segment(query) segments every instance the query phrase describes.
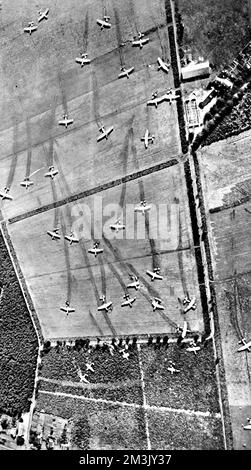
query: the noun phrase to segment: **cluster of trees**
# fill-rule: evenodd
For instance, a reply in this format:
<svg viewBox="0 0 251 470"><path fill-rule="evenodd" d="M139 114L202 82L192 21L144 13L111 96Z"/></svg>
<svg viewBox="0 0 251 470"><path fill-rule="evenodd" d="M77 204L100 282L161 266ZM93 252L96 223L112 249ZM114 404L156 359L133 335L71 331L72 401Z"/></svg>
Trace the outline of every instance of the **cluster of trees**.
<svg viewBox="0 0 251 470"><path fill-rule="evenodd" d="M192 150L196 152L200 145L209 145L213 142L223 139L234 134L237 130L237 133L241 132L243 129L237 124L238 120L237 116L241 108L241 102L245 100L246 94L250 87L250 83L245 87L243 86L237 91L234 94L223 97L219 97L215 106L211 109L201 133L197 135L192 145ZM243 126L247 127L245 112L247 111L247 106L243 106L244 115L241 121ZM236 116L236 119L232 121L232 116ZM250 112L248 109L248 113L250 117ZM239 105L237 109L237 104Z"/></svg>
<svg viewBox="0 0 251 470"><path fill-rule="evenodd" d="M80 449L84 450L88 450L89 448L90 431L90 427L87 416L84 412L80 419L77 420L74 424L74 426L72 430L72 440L73 444L77 446Z"/></svg>
<svg viewBox="0 0 251 470"><path fill-rule="evenodd" d="M172 22L172 13L171 9L170 0L165 0L165 4L166 20L167 24Z"/></svg>
<svg viewBox="0 0 251 470"><path fill-rule="evenodd" d="M34 381L38 348L37 339L30 316L28 311L10 258L3 238L0 232L0 257L1 261L0 282L3 287L3 293L1 301L0 320L0 412L13 416L18 415L18 413L28 411L30 406L30 399L33 393Z"/></svg>
<svg viewBox="0 0 251 470"><path fill-rule="evenodd" d="M231 111L228 115L224 116L221 122L205 140L203 143L203 146L213 144L211 143L216 142L238 134L243 131L247 130L251 128L251 91L244 95L239 103L236 107L232 107Z"/></svg>

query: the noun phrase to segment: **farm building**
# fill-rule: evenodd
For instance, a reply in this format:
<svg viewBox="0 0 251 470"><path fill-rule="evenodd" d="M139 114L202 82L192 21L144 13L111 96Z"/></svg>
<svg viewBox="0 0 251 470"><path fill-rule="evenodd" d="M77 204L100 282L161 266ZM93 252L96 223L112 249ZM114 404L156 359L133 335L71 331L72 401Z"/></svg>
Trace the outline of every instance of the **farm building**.
<svg viewBox="0 0 251 470"><path fill-rule="evenodd" d="M181 76L183 81L188 80L194 80L203 77L209 76L210 74L210 70L209 61L207 61L196 63L193 61L187 65L181 68Z"/></svg>

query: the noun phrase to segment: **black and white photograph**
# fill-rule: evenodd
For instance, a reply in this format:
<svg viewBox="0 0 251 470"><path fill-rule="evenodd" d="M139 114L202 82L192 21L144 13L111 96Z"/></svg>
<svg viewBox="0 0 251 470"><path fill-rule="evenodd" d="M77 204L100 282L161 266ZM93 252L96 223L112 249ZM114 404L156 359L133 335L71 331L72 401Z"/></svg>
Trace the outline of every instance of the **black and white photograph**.
<svg viewBox="0 0 251 470"><path fill-rule="evenodd" d="M215 451L224 451L223 460L229 451L251 451L251 0L1 0L0 5L0 417L0 449L8 460L15 457L18 464L46 458L58 455L61 463L110 468L117 466L176 466L181 451L189 451L181 465L196 465L195 451L205 451L203 459L214 464Z"/></svg>

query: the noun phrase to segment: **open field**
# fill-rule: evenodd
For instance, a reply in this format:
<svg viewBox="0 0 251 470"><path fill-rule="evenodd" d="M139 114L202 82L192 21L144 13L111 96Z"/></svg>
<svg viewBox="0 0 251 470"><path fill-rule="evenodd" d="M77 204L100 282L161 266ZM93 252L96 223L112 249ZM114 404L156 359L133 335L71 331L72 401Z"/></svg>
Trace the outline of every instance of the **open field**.
<svg viewBox="0 0 251 470"><path fill-rule="evenodd" d="M3 201L1 205L2 218L9 222L8 230L42 327L44 338L87 336L109 336L147 333L174 332L177 325L183 320L176 297L184 297L186 290L198 297L198 310L188 314L189 327L194 331L203 331L203 325L199 295L184 171L180 159L181 149L176 105L164 102L157 108L145 105L153 91L165 92L173 83L172 71L167 75L157 67L157 56L168 58L170 54L164 2L156 1L151 9L143 2L118 2L107 5L113 26L110 30L100 31L96 21L97 11L90 1L78 6L67 0L58 14L54 6L50 11L50 21L45 22L30 38L23 34L16 49L16 40L3 44L4 67L2 72L4 94L3 105L7 118L0 131L4 149L0 161L0 187L9 186L13 201ZM138 276L143 287L136 294L135 308L125 311L120 306L127 289L130 273ZM81 239L77 246L70 246L63 240L54 243L45 232L59 226L62 236L73 230ZM158 211L157 217L138 215L135 225L133 207L146 198ZM115 221L119 217L126 222L126 239L111 239L109 216ZM130 38L142 29L151 40L142 50L131 46ZM103 294L113 302L114 309L110 315L96 312ZM108 141L96 142L100 125L115 127ZM89 53L91 64L81 69L75 62L75 57L83 50ZM165 280L152 283L145 270L160 267ZM134 66L135 70L129 80L117 78L121 65ZM146 128L156 136L154 144L145 149L141 140ZM67 130L57 125L58 121L66 111L75 121ZM98 238L105 254L95 258L87 252ZM165 307L164 313L152 312L151 297L160 297ZM32 177L34 185L27 190L19 185L23 178L38 169L42 169ZM67 317L59 310L67 298L76 310L75 314ZM45 170L52 164L60 171L53 182L44 177ZM33 13L34 5L25 3L27 12ZM18 68L18 54L24 58L22 68ZM17 58L16 68L12 63Z"/></svg>
<svg viewBox="0 0 251 470"><path fill-rule="evenodd" d="M167 29L163 23L164 17L159 15L160 6L155 11L155 15L150 15L147 7L145 14L143 6L140 16L144 30L150 30L150 43L140 51L126 42L124 48L119 48L118 43L131 39L126 18L126 6L123 2L115 3L122 17L116 17L116 24L111 30L100 32L93 15L95 10L91 4L84 6L83 43L72 34L72 27L78 25L82 10L68 1L59 16L51 10L50 22L37 31L38 36L29 38L24 35L18 46L18 54L23 56L29 49L30 62L20 69L17 63L14 71L8 70L8 80L3 79L4 98L2 106L6 111L5 127L1 132L0 136L4 149L0 164L1 173L0 188L8 183L15 200L14 204L3 203L4 217L10 217L45 205L65 196L98 186L128 173L150 166L151 159L155 164L167 159L165 150L167 146L170 151L170 160L180 153L175 106L165 103L157 110L145 105L154 90L164 91L173 84L171 71L168 76L157 70L157 57L165 50L165 55L169 55ZM56 187L54 197L49 190L50 184L43 176L44 169L34 177L34 187L27 192L19 184L25 176L38 168L47 167L53 163L59 167L60 173L55 183ZM140 140L147 126L157 136L150 156L144 149L144 144ZM40 35L48 37L48 26L53 33L55 27L54 22L66 21L66 31L61 30L51 39L45 54L43 41ZM108 142L97 143L98 130L101 124L108 126L114 124L114 131ZM82 69L75 62L75 58L83 48L88 51L92 63ZM117 80L121 64L135 67L135 71L129 79ZM56 124L66 110L74 120L73 126L66 130ZM24 84L19 91L15 89L15 70L27 88L25 104L22 96ZM17 54L15 42L3 62L13 67L13 58L11 52ZM9 88L15 90L11 108L7 97ZM62 47L67 42L67 48ZM71 22L71 29L67 27ZM74 13L77 17L71 18Z"/></svg>
<svg viewBox="0 0 251 470"><path fill-rule="evenodd" d="M250 198L250 183L251 179L250 166L250 130L238 135L203 148L199 153L207 211L210 223L210 237L213 257L214 281L219 318L226 378L233 432L234 449L242 449L244 444L249 450L251 446L250 434L242 430L242 424L246 424L246 419L250 417L251 407L250 381L251 365L249 353L244 352L240 353L236 352L239 346L238 341L244 337L249 341L251 334L250 309L250 271L251 261L250 238L251 223Z"/></svg>
<svg viewBox="0 0 251 470"><path fill-rule="evenodd" d="M92 197L86 198L77 204L72 204L61 208L57 219L63 233L68 233L73 226L77 235L81 238L79 244L70 246L62 241L52 241L45 231L55 226L55 211L49 211L9 225L9 231L37 312L41 320L43 331L46 338L84 336L91 336L165 332L171 331L183 320L176 297L182 297L187 290L198 295L196 266L194 261L187 203L181 167L177 165L118 187L102 192L98 200ZM126 237L121 241L121 232L114 240L110 229L102 230L99 216L95 228L102 235L94 237L86 218L78 215L84 212L83 203L91 208L92 214L94 204L102 204L104 213L109 204L116 203L120 211L124 206L134 208L134 201L142 200L142 191L147 199L159 209L159 204L166 204L160 226L156 227L157 221L153 219L152 226L147 225L141 237L141 229L145 222L140 213L134 226L134 217L126 217ZM135 306L124 313L124 309L120 307L127 285L130 281L129 274L137 274L143 287L136 294ZM96 311L100 302L99 297L105 293L108 300L112 300L114 308L109 317L112 327L103 314ZM188 320L193 331L202 330L201 310L199 306L196 311L188 312ZM93 244L92 238L101 239L101 245L104 250L102 258L87 253ZM145 273L156 266L160 267L165 280L152 282ZM162 298L165 308L164 315L157 312L152 313L151 300L153 296ZM76 310L73 316L64 317L59 309L67 297ZM109 219L103 215L103 222L109 228ZM154 228L163 233L154 234ZM151 238L151 227L155 238ZM134 240L138 233L141 238ZM115 214L114 221L120 214ZM84 239L86 232L89 239ZM23 246L28 247L24 252Z"/></svg>

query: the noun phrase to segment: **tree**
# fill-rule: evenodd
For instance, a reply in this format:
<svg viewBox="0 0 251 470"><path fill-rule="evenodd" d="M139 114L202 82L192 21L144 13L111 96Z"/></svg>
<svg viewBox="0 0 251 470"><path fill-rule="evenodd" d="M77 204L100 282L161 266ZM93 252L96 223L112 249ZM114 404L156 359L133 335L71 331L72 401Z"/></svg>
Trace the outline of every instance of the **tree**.
<svg viewBox="0 0 251 470"><path fill-rule="evenodd" d="M5 417L1 422L2 429L5 430L8 428L8 421Z"/></svg>
<svg viewBox="0 0 251 470"><path fill-rule="evenodd" d="M22 446L24 443L25 442L23 437L22 436L18 436L16 440L16 444L19 446Z"/></svg>
<svg viewBox="0 0 251 470"><path fill-rule="evenodd" d="M60 440L60 444L66 444L68 442L67 435L67 425L66 423L62 432L62 434Z"/></svg>
<svg viewBox="0 0 251 470"><path fill-rule="evenodd" d="M79 448L84 450L88 450L90 434L90 428L88 420L87 415L83 415L75 424L72 433L72 440L75 445Z"/></svg>

